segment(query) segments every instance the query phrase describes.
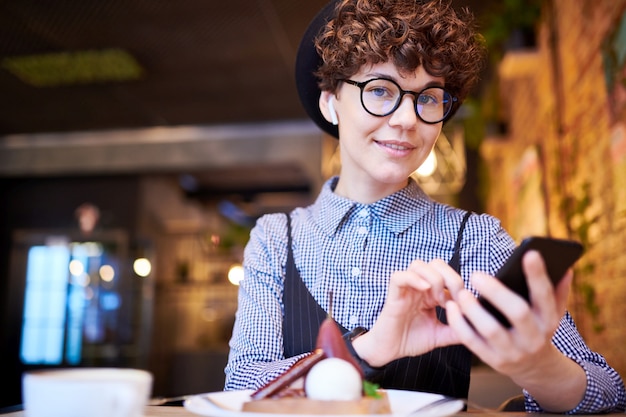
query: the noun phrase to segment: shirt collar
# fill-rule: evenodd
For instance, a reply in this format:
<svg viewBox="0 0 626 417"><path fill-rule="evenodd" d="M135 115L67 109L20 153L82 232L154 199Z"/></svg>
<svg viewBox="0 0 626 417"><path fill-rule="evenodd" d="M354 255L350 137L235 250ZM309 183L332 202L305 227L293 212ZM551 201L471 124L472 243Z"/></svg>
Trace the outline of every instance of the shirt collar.
<svg viewBox="0 0 626 417"><path fill-rule="evenodd" d="M407 186L393 194L371 204L361 204L335 194L334 190L339 177L331 177L323 186L314 206L316 211L315 216L319 227L328 235L333 235L350 212L366 207L387 229L396 234L401 233L413 225L432 208L433 202L411 177Z"/></svg>

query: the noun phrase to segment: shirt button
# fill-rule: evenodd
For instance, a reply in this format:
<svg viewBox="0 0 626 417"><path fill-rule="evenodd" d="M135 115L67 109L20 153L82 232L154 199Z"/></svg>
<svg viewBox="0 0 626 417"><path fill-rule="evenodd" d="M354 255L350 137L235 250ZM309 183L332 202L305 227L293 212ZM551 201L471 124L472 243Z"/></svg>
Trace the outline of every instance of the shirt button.
<svg viewBox="0 0 626 417"><path fill-rule="evenodd" d="M361 272L360 268L356 267L353 267L351 271L351 275L354 277L356 277L360 276Z"/></svg>
<svg viewBox="0 0 626 417"><path fill-rule="evenodd" d="M354 326L355 325L358 323L358 316L353 314L349 317L349 321L350 325Z"/></svg>
<svg viewBox="0 0 626 417"><path fill-rule="evenodd" d="M364 208L359 211L358 215L363 218L368 216L369 215L369 211L365 208Z"/></svg>
<svg viewBox="0 0 626 417"><path fill-rule="evenodd" d="M363 226L360 226L357 231L358 234L363 235L368 234L368 230L367 227Z"/></svg>

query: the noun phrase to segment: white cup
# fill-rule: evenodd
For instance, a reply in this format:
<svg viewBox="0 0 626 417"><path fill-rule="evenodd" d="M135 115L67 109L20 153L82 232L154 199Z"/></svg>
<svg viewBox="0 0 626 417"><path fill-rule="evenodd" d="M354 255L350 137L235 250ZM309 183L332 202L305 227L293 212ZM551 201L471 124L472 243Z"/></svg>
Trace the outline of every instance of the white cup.
<svg viewBox="0 0 626 417"><path fill-rule="evenodd" d="M29 417L138 417L143 416L145 406L151 393L153 377L151 373L143 370L119 368L72 368L68 369L42 370L26 372L22 379L22 393L25 415Z"/></svg>

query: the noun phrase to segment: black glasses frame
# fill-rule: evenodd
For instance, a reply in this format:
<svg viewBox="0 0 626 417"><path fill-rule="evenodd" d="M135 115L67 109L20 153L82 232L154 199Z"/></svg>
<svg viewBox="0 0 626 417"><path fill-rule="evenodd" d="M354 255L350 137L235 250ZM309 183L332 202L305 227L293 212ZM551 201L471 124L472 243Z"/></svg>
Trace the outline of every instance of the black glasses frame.
<svg viewBox="0 0 626 417"><path fill-rule="evenodd" d="M398 83L391 79L382 77L379 77L360 82L348 79L341 80L345 83L356 86L360 89L360 99L362 106L367 113L377 117L385 117L396 111L399 107L405 95L412 95L414 98L414 103L415 113L421 121L427 124L436 124L445 120L450 113L457 99L442 87L436 86L427 87L418 92L407 90L403 90ZM388 112L384 114L376 114L370 111L365 105L363 99L364 87L371 82L378 80L382 80L390 82L396 86L400 92L400 96L392 109ZM445 113L442 118L436 121L427 121L423 119L418 110L418 97L425 91L434 88L441 89L444 93L444 97L447 93L452 103Z"/></svg>

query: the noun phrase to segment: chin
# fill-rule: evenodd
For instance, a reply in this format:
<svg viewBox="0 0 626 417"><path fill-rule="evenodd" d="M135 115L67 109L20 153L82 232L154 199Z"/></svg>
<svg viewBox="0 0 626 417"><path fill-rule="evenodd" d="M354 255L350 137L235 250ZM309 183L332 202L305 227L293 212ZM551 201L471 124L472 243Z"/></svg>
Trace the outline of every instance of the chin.
<svg viewBox="0 0 626 417"><path fill-rule="evenodd" d="M402 184L403 186L407 184L410 176L412 172L410 173L399 173L396 169L396 171L386 173L382 172L378 172L373 174L373 178L379 182L384 184L393 185L398 185Z"/></svg>

